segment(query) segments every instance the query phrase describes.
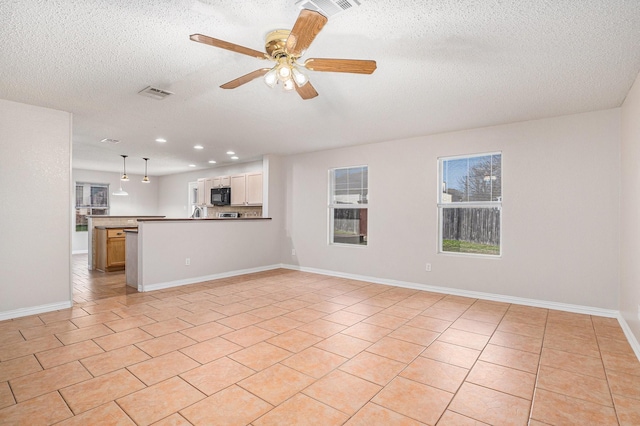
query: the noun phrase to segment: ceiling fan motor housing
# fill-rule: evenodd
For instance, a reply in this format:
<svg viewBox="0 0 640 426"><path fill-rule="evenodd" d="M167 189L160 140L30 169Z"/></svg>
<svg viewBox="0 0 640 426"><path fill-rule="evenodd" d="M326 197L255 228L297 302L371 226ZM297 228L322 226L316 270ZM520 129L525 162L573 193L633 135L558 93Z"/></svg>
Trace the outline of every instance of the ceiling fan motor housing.
<svg viewBox="0 0 640 426"><path fill-rule="evenodd" d="M265 50L272 58L277 59L283 56L287 56L285 49L286 41L290 34L290 30L285 30L281 29L279 30L275 30L267 34L265 41Z"/></svg>

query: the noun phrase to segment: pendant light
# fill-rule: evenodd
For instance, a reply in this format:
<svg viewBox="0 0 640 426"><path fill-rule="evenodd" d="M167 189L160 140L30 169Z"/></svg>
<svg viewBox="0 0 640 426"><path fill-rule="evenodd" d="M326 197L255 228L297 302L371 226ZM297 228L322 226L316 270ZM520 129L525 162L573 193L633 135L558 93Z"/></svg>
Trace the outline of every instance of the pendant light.
<svg viewBox="0 0 640 426"><path fill-rule="evenodd" d="M145 161L145 174L142 180L143 183L150 183L150 180L147 174L147 163L149 159L150 158L143 158Z"/></svg>
<svg viewBox="0 0 640 426"><path fill-rule="evenodd" d="M120 179L120 185L119 190L112 193L112 195L117 196L128 196L127 192L123 190L122 185L122 181L127 181L129 180L127 175L126 174L125 162L126 160L127 155L120 155L123 159L123 173Z"/></svg>
<svg viewBox="0 0 640 426"><path fill-rule="evenodd" d="M112 195L117 196L127 196L129 195L128 192L124 191L122 187L122 184L120 184L120 187L118 191L114 191L112 194Z"/></svg>
<svg viewBox="0 0 640 426"><path fill-rule="evenodd" d="M123 174L120 179L122 181L129 181L129 179L126 173L126 157L127 159L128 155L121 155L121 156L123 159Z"/></svg>

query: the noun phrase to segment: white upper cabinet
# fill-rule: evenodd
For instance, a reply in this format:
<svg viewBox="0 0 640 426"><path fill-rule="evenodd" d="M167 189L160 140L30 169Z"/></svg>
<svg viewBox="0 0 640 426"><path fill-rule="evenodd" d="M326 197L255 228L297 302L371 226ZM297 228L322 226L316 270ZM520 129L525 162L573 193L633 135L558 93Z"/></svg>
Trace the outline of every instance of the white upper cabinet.
<svg viewBox="0 0 640 426"><path fill-rule="evenodd" d="M235 175L231 176L231 205L246 205L246 177L245 173L240 175Z"/></svg>
<svg viewBox="0 0 640 426"><path fill-rule="evenodd" d="M211 191L213 183L213 178L209 178L205 179L205 204L209 206L211 206L212 205L211 200Z"/></svg>
<svg viewBox="0 0 640 426"><path fill-rule="evenodd" d="M231 186L230 180L231 182L230 176L217 176L219 177L214 177L212 180L212 187L214 188L229 187Z"/></svg>
<svg viewBox="0 0 640 426"><path fill-rule="evenodd" d="M262 205L263 201L263 176L262 172L255 172L251 173L246 173L246 200L248 205Z"/></svg>
<svg viewBox="0 0 640 426"><path fill-rule="evenodd" d="M207 198L211 197L206 197L206 191L205 187L206 185L205 183L206 179L202 178L197 180L197 204L201 206L206 204L206 198Z"/></svg>
<svg viewBox="0 0 640 426"><path fill-rule="evenodd" d="M242 206L258 206L262 205L263 199L263 181L262 172L250 172L252 173L247 173L231 176L231 205Z"/></svg>

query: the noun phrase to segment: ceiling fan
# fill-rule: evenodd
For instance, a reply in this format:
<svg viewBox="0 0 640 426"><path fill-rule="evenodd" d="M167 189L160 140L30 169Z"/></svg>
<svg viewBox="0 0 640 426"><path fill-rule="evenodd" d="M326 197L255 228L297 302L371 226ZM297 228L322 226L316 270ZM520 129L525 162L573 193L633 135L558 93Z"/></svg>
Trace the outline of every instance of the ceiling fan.
<svg viewBox="0 0 640 426"><path fill-rule="evenodd" d="M274 88L279 82L286 91L295 90L304 100L313 98L318 95L302 68L313 71L370 74L376 69L376 62L371 60L313 58L308 59L302 64L297 62L327 22L327 18L319 12L303 9L291 30L275 30L266 35L265 48L266 53L242 46L200 34L194 34L190 36L191 40L261 59L266 59L276 62L275 66L271 68L261 68L221 85L222 89L233 89L262 76L266 84Z"/></svg>

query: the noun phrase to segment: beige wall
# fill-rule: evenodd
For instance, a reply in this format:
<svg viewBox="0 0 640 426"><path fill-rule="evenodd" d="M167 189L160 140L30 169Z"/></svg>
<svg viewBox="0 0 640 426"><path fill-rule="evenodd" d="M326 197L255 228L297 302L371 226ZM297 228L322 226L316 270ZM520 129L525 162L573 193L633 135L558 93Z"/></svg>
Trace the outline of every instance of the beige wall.
<svg viewBox="0 0 640 426"><path fill-rule="evenodd" d="M70 268L71 238L70 228L71 218L71 113L0 100L0 258L2 262L0 269L0 320L35 313L71 306Z"/></svg>
<svg viewBox="0 0 640 426"><path fill-rule="evenodd" d="M621 184L620 188L621 198L621 248L620 271L621 277L619 307L621 313L638 341L640 341L640 227L640 75L636 80L622 107L621 132Z"/></svg>
<svg viewBox="0 0 640 426"><path fill-rule="evenodd" d="M605 309L618 309L619 194L619 109L609 110L376 144L285 157L287 201L283 262L304 267L413 283ZM503 152L503 256L499 259L437 254L437 157L488 152ZM327 190L329 168L363 164L369 165L369 244L367 248L331 246L327 244ZM425 272L426 262L432 263L432 272ZM291 256L291 249L296 249L297 256Z"/></svg>

